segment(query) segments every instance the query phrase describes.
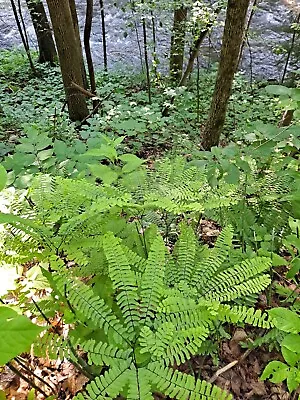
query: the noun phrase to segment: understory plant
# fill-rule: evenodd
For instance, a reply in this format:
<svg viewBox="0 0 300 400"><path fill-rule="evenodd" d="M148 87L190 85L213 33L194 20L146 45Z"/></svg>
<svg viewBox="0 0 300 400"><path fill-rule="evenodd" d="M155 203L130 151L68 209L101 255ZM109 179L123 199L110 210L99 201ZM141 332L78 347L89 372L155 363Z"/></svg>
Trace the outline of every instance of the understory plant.
<svg viewBox="0 0 300 400"><path fill-rule="evenodd" d="M178 161L174 165L168 161L149 174L142 170L124 175L113 185L105 184L97 186L84 180L74 180L44 176L37 180L23 202L15 206L21 215L1 214L1 222L7 225L5 248L2 257L3 262L22 263L27 261L42 262L42 270L53 290L57 311L63 314L65 322L74 326L67 340L45 334L41 343L36 344L37 354L55 354L59 351L68 358L74 359L74 349L78 346L87 353L94 378L77 399L114 398L119 395L132 399L151 399L154 393L162 393L177 399L230 399L231 395L210 384L178 371L176 367L194 355L210 353L214 336L224 323L242 324L246 323L265 328L273 326L269 316L258 310L239 305L244 297L258 293L270 284L269 272L271 260L265 257L246 258L232 248L233 233L231 228L224 228L213 249L200 245L193 228L184 222L179 225L181 233L171 254L158 231L165 232L161 223L157 227L150 222L140 225L140 232L132 220L154 212L159 216L165 212L177 216L182 221L194 220L193 213L202 214L203 207L228 205L229 198L218 192L211 194L204 175L196 167L186 168L186 164ZM138 189L128 185L139 177ZM38 307L41 311L46 305L44 298ZM228 185L226 190L230 193L235 189Z"/></svg>
<svg viewBox="0 0 300 400"><path fill-rule="evenodd" d="M273 318L275 327L283 333L280 343L281 350L284 361L274 360L268 363L263 372L261 379L266 380L267 379L276 384L286 381L289 392L293 392L299 388L300 384L300 318L297 312L281 307L270 310L269 313Z"/></svg>
<svg viewBox="0 0 300 400"><path fill-rule="evenodd" d="M256 293L271 283L267 272L270 267L270 260L258 257L235 265L227 264L232 238L231 229L226 229L222 232L214 249L199 246L192 229L182 224L182 232L172 254L169 253L160 235L153 235L147 258L139 256L111 233L105 234L102 238L102 244L107 264L98 268L105 271L95 282L93 286L84 283L72 274L72 270L68 270L63 259L52 256L49 262L54 293L63 301L68 312L70 321L76 325L75 330L71 333L72 341L87 353L89 364L100 369L100 374L88 384L84 392L76 396L77 400L106 398L113 399L120 394L129 399L153 399L153 393L163 393L175 399L232 399L231 395L205 381L195 380L195 377L179 372L176 367L194 355L208 353L211 345L211 340L220 323L231 322L238 324L248 323L265 328L273 326L269 316L257 310L229 303L247 294Z"/></svg>

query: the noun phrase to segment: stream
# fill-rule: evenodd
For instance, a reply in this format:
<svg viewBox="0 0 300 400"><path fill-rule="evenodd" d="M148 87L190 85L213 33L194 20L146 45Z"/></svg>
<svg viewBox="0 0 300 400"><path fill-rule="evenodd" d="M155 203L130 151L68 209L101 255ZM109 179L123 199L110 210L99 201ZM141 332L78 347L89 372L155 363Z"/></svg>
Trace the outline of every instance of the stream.
<svg viewBox="0 0 300 400"><path fill-rule="evenodd" d="M289 26L295 21L297 15L300 11L300 0L266 0L259 2L259 6L253 18L247 46L245 48L241 68L249 76L261 79L280 80L287 54L282 52L282 48L287 52L293 37ZM138 48L136 31L132 23L131 11L117 7L113 0L106 0L105 5L108 54L108 67L115 70L130 69L134 71L141 69L141 61ZM21 46L21 42L12 12L9 0L0 0L0 48L6 49ZM170 13L163 12L155 16L157 32L157 52L160 62L159 68L163 71L167 71L169 50L171 18ZM94 62L99 68L103 65L100 15L99 8L99 2L95 0L94 20L91 41ZM217 28L205 42L200 54L201 64L207 66L217 59L220 47L220 40L222 28ZM36 48L35 35L26 6L23 5L23 14L27 29L30 44L32 48ZM78 13L80 26L82 32L85 18L85 0L77 0ZM300 45L296 43L294 54L289 66L289 70L297 70L297 60L300 55ZM141 27L138 21L138 35L142 46L142 40ZM152 32L150 25L148 30L150 47L151 47Z"/></svg>

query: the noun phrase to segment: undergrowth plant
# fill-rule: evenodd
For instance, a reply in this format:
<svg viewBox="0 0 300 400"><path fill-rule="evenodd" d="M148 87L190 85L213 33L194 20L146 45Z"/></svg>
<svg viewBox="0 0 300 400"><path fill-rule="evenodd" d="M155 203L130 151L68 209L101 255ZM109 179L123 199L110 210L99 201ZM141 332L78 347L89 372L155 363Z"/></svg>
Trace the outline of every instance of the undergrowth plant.
<svg viewBox="0 0 300 400"><path fill-rule="evenodd" d="M25 201L13 204L14 213L18 210L18 215L10 215L2 214L0 218L1 222L10 222L11 226L18 232L23 229L26 234L30 234L32 243L26 242L33 252L37 249L49 249L67 253L69 258L76 260L79 266L98 264L99 249L93 250L100 236L109 231L124 239L139 254L144 254L147 249L144 245L147 233L145 229L154 223L163 234L166 241L172 242L176 236L176 227L181 220L188 217L192 220L196 231L204 211L224 208L235 202L236 186L225 183L212 193L206 178L204 170L195 166L190 167L184 159L166 160L157 164L156 168L147 169L141 165L141 160L132 155L118 156L113 148L105 146L108 153L117 157L112 161L119 161L125 165L119 166L114 162L108 165L96 164L90 166L92 173L99 173L103 184L95 185L95 176L91 176L87 179L68 179L46 175L37 177L25 197ZM24 240L18 235L13 234L5 238L6 246L24 247ZM104 153L104 147L89 153L94 157ZM13 255L7 254L5 259L10 260ZM141 230L146 234L139 236Z"/></svg>
<svg viewBox="0 0 300 400"><path fill-rule="evenodd" d="M152 399L153 393L160 392L177 399L231 399L231 396L217 387L176 370L175 366L183 363L193 355L209 353L212 334L217 331L218 323L231 322L238 324L246 323L266 328L272 326L271 320L259 310L228 304L233 300L246 294L257 293L271 282L266 272L270 269L270 260L263 257L245 261L238 265L225 265L231 245L232 235L231 229L224 229L214 249L200 248L192 229L183 225L181 235L172 254L169 254L161 236L153 235L147 258L139 256L111 233L106 234L101 238L107 264L105 276L99 279L104 281L100 285L94 280L94 288L73 277L72 269L67 268L63 259L52 256L50 260L51 279L55 294L59 296L73 316L70 321L76 322L77 327L71 334L73 342L87 352L89 364L100 368L101 374L90 382L83 393L77 395L76 400L107 398L113 399L120 394L129 399Z"/></svg>
<svg viewBox="0 0 300 400"><path fill-rule="evenodd" d="M284 359L284 362L276 360L269 362L265 368L261 377L262 381L267 379L274 383L279 383L286 381L289 392L293 392L299 388L300 384L300 319L299 315L291 310L279 306L278 308L270 310L269 313L273 318L274 324L283 334L280 343L282 355Z"/></svg>

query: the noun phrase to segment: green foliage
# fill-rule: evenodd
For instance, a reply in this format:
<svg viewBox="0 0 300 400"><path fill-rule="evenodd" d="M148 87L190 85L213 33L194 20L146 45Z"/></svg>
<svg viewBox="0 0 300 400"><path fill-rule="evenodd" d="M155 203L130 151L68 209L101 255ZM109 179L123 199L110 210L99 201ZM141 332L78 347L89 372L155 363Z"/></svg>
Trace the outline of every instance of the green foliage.
<svg viewBox="0 0 300 400"><path fill-rule="evenodd" d="M269 278L262 273L270 267L268 259L254 260L250 263L224 268L224 261L231 245L232 234L229 228L223 232L214 249L201 248L196 252L196 239L190 227L182 226L182 232L171 256L168 252L161 237L155 235L148 252L148 257L143 261L111 233L105 234L102 241L103 250L106 258L109 289L104 298L102 290L93 289L72 276L62 261L53 256L50 262L55 290L74 314L74 322L83 324L81 330L76 333L75 329L76 342L87 352L90 364L105 367L104 372L86 387L85 393L78 395L77 399L92 399L100 396L113 398L120 394L131 399L139 399L152 398L151 392L158 391L179 399L189 398L204 399L231 398L231 396L205 382L195 381L194 377L183 374L169 367L174 363L179 364L199 352L215 329L216 321L222 322L249 323L268 328L272 322L265 315L259 314L254 310L220 304L248 293L256 292L269 284ZM215 287L214 282L224 281L224 273L231 288L230 293L224 294L223 286ZM82 332L92 330L96 333L86 340ZM193 255L202 254L197 265L190 255L190 249ZM108 300L112 295L114 300L110 306ZM172 270L176 278L170 280ZM252 285L259 278L260 284Z"/></svg>
<svg viewBox="0 0 300 400"><path fill-rule="evenodd" d="M1 305L0 308L0 324L1 328L0 351L0 365L4 365L16 356L29 350L30 346L36 338L39 333L45 329L34 324L26 317L17 313L13 308Z"/></svg>
<svg viewBox="0 0 300 400"><path fill-rule="evenodd" d="M281 350L285 363L280 361L271 361L265 368L261 377L263 380L268 379L274 383L279 383L286 380L289 392L292 392L299 388L300 382L300 316L295 312L281 307L268 311L272 318L277 329L286 332L281 342Z"/></svg>

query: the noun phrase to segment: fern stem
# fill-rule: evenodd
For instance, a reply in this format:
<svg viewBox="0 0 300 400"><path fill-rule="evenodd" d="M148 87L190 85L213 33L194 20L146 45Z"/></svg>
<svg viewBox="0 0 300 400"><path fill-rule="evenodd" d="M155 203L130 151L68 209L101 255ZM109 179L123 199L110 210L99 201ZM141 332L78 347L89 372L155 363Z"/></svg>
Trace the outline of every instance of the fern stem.
<svg viewBox="0 0 300 400"><path fill-rule="evenodd" d="M29 373L31 374L37 379L49 388L54 393L52 394L56 394L53 387L41 377L37 375L24 363L23 362L20 357L15 357L14 360L25 370ZM54 389L57 390L57 388Z"/></svg>
<svg viewBox="0 0 300 400"><path fill-rule="evenodd" d="M144 249L144 251L147 258L148 256L148 252L146 240L144 231L142 221L142 217L144 216L141 216L140 219L136 220L136 228L138 235L140 238L141 244ZM140 232L139 229L138 224L137 221L140 223ZM141 231L141 236L140 234Z"/></svg>
<svg viewBox="0 0 300 400"><path fill-rule="evenodd" d="M11 362L8 362L7 364L8 368L27 383L33 388L39 392L46 398L48 397L46 393L40 388L31 380L23 374L16 368L13 366Z"/></svg>
<svg viewBox="0 0 300 400"><path fill-rule="evenodd" d="M89 365L80 357L78 355L71 343L69 339L67 341L69 348L76 360L67 360L70 362L84 375L88 378L90 379L94 379L95 377ZM37 303L36 303L34 299L32 299L33 303L47 323L51 326L53 330L57 335L61 336L59 331L56 326L54 326Z"/></svg>

